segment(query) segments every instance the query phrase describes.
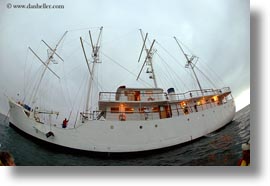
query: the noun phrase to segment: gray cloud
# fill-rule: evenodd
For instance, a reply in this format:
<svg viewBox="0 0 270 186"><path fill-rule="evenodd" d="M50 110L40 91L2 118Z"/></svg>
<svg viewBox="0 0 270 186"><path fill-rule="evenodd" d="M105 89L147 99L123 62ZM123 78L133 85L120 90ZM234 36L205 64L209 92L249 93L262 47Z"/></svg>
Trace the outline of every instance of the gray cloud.
<svg viewBox="0 0 270 186"><path fill-rule="evenodd" d="M55 4L63 4L65 9L8 9L5 4L24 4L24 1L1 1L0 32L0 85L1 89L0 96L0 112L7 113L7 102L4 93L16 98L18 92L23 96L24 92L31 92L29 89L25 90L24 86L36 81L42 67L40 62L26 49L30 45L44 60L46 56L46 47L40 42L42 38L52 46L54 46L65 30L72 30L68 34L59 50L65 62L51 67L62 76L61 84L47 71L48 79L43 81L43 96L49 97L49 103L59 104L62 109L66 105L71 108L74 102L83 102L83 98L85 92L88 73L79 41L80 35L88 42L88 29L80 28L91 28L93 35L97 36L99 26L104 26L102 56L103 62L98 68L99 82L105 91L113 91L119 85L126 84L132 86L138 84L135 77L121 68L106 57L106 54L137 75L141 65L137 61L142 43L138 29L142 28L145 32L149 32L151 39L155 38L164 47L178 60L179 64L170 57L160 46L156 45L158 51L175 72L170 74L170 69L156 54L155 59L155 66L157 67L158 83L165 89L176 85L178 89L184 91L188 88L194 88L195 84L187 80L188 75L185 70L179 67L185 64L184 58L172 37L175 36L187 46L186 51L192 50L200 59L197 66L210 71L208 66L219 76L211 75L213 81L217 83L222 79L222 85L231 86L234 97L250 87L250 22L249 1L243 0L205 0L201 1L195 0L170 0L162 1L150 0L146 1L124 0L111 1L99 0L91 1L43 1L38 3ZM63 96L59 96L56 91L62 92ZM183 86L181 81L184 81L187 87ZM27 2L35 4L36 0ZM210 86L206 82L203 86ZM49 79L55 82L50 84ZM181 80L177 79L181 75ZM172 78L171 82L167 79ZM150 84L152 82L146 79Z"/></svg>

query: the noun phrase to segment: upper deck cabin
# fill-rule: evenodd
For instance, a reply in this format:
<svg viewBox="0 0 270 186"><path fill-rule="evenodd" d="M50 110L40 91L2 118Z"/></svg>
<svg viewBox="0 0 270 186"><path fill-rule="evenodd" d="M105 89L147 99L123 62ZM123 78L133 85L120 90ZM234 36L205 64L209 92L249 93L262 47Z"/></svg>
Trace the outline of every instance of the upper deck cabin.
<svg viewBox="0 0 270 186"><path fill-rule="evenodd" d="M143 103L152 102L150 103L157 102L167 102L172 103L182 101L195 100L204 98L217 100L218 99L221 101L231 93L230 87L226 87L221 89L212 89L194 90L183 93L175 93L174 88L168 88L167 93L162 90L164 89L158 88L127 88L124 86L120 86L117 90L116 92L100 92L99 97L99 106L102 106L103 104L116 103L121 103L125 102L130 103Z"/></svg>
<svg viewBox="0 0 270 186"><path fill-rule="evenodd" d="M166 101L167 99L166 97L166 93L164 93L163 89L157 88L127 88L124 86L120 86L117 90L116 92L101 92L99 96L99 102L140 102L159 101Z"/></svg>
<svg viewBox="0 0 270 186"><path fill-rule="evenodd" d="M147 119L160 119L174 117L200 111L221 105L226 103L231 97L229 96L231 92L228 87L221 89L213 89L195 90L184 93L176 94L173 88L168 89L167 93L162 90L164 89L156 88L127 88L124 86L120 86L116 92L100 92L99 97L99 110L103 112L104 118L114 120L118 120L118 116L125 116L125 120L145 120L145 113L147 113Z"/></svg>

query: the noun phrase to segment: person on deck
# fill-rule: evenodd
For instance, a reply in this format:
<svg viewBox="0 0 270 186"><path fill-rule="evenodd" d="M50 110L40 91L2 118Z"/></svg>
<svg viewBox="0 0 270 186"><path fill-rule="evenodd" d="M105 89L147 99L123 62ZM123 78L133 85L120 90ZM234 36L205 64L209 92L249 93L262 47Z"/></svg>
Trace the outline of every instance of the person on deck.
<svg viewBox="0 0 270 186"><path fill-rule="evenodd" d="M242 144L242 157L238 162L238 166L250 166L250 144L248 143L244 143L246 144Z"/></svg>
<svg viewBox="0 0 270 186"><path fill-rule="evenodd" d="M14 158L12 156L9 152L0 152L0 166L15 166Z"/></svg>
<svg viewBox="0 0 270 186"><path fill-rule="evenodd" d="M66 119L66 117L63 121L62 128L66 128L69 120Z"/></svg>

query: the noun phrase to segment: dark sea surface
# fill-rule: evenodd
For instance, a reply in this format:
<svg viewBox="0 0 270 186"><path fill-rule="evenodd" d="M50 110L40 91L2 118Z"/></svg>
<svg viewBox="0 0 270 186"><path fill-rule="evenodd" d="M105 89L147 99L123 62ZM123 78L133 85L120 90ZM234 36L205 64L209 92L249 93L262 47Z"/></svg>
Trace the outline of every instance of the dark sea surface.
<svg viewBox="0 0 270 186"><path fill-rule="evenodd" d="M8 118L0 114L0 151L9 151L13 156L17 166L236 166L238 161L241 157L242 152L241 148L241 144L247 142L250 137L250 105L237 112L233 121L221 129L205 136L192 142L181 145L171 148L147 153L116 156L99 156L95 154L78 151L67 151L64 149L58 149L50 147L40 143L35 142L21 134L9 126Z"/></svg>

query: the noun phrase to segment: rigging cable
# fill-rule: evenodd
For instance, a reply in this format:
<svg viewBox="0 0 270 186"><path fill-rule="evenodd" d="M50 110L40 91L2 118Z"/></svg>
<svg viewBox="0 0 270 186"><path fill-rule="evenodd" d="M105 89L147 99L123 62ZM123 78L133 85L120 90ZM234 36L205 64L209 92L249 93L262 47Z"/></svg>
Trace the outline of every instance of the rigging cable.
<svg viewBox="0 0 270 186"><path fill-rule="evenodd" d="M78 97L80 96L78 96L83 84L84 84L83 80L76 95L73 103L71 108L71 112L72 114L76 101L77 96ZM70 115L69 118L71 115L70 113ZM83 96L82 95L82 97L83 97Z"/></svg>
<svg viewBox="0 0 270 186"><path fill-rule="evenodd" d="M31 87L32 93L30 94L29 101L29 105L31 103L34 95L35 89L37 88L38 84L38 78L33 78L34 80L32 84L30 85L28 86L30 86L29 89L29 91ZM41 74L43 67L44 66L39 66L39 67L34 76L34 77L38 77L38 74Z"/></svg>
<svg viewBox="0 0 270 186"><path fill-rule="evenodd" d="M210 76L212 73L215 77L213 79L217 78L218 81L217 84L222 84L223 87L225 87L225 84L222 79L211 67L211 65L207 65L204 60L199 60L201 61L201 65L202 63L204 67L205 65L204 69L205 67L205 71L209 71Z"/></svg>
<svg viewBox="0 0 270 186"><path fill-rule="evenodd" d="M213 83L214 82L210 80L199 68L195 66L196 69L206 78L213 87L217 88L217 86Z"/></svg>
<svg viewBox="0 0 270 186"><path fill-rule="evenodd" d="M164 65L165 64L167 68L165 68L163 69L170 70L168 73L165 74L169 74L171 76L171 80L172 78L173 80L172 75L170 72L171 71L172 73L173 71L175 75L177 78L177 80L178 78L187 90L187 86L186 85L178 75L178 74L174 72L175 71L169 66L171 65L167 65L169 64L160 56L158 52L156 52L158 56L161 60L163 63L164 61ZM177 87L175 84L173 85L176 87Z"/></svg>
<svg viewBox="0 0 270 186"><path fill-rule="evenodd" d="M186 67L181 65L183 64L179 63L179 62L166 48L165 50L165 46L164 48L160 43L156 42L161 48L162 49L173 59L175 63L181 67L181 69L183 69L186 73L187 74L194 80L194 78L190 72L191 71L189 71L185 68ZM178 73L175 72L176 75L178 79L182 82L184 86L187 90L189 89L185 83L184 83L182 79L178 74ZM167 65L170 69L171 67L171 66L167 64L165 60L163 60ZM174 72L174 70L171 71Z"/></svg>
<svg viewBox="0 0 270 186"><path fill-rule="evenodd" d="M170 69L166 68L161 68L164 67L163 65L162 67L162 63L157 63L155 60L155 63L156 67L160 67L156 69L156 72L159 72L159 68L160 69L161 69L160 72L161 71L159 76L157 77L159 77L159 81L161 81L163 85L163 87L169 88L167 86L170 84L172 84L173 87L176 87L175 82L176 81L172 81L176 79L174 78L172 72L171 74ZM164 59L157 53L158 57L162 60Z"/></svg>
<svg viewBox="0 0 270 186"><path fill-rule="evenodd" d="M25 97L24 101L25 100L27 99L26 96L26 95L30 94L30 97L28 96L30 99L28 104L30 104L34 91L34 85L38 82L33 83L29 83L33 81L31 80L33 79L37 81L38 78L32 78L31 78L30 74L31 76L32 69L34 62L33 62L35 58L33 55L30 65L31 64L29 72L27 73L28 75L26 79L27 84L25 84L25 87L27 91L28 89L28 92L26 92ZM40 72L42 68L40 65L39 68L36 72L33 77L37 77L39 72L39 70ZM41 45L41 41L40 40L39 46L37 50L38 51ZM27 48L28 54L29 52L29 48ZM29 93L30 92L32 91L32 93ZM32 94L32 97L31 95Z"/></svg>
<svg viewBox="0 0 270 186"><path fill-rule="evenodd" d="M223 86L225 86L223 81L217 73L212 69L211 69L209 65L205 64L204 64L203 60L200 60L201 64L203 64L208 68L209 68L210 73L209 73L210 75L213 74L217 77L221 84L223 84ZM197 70L201 73L202 73L202 74L209 82L209 83L215 87L218 87L212 82L214 81L209 80L211 79L207 77L209 76L205 76L207 75L203 73L199 68L195 66ZM192 56L194 53L189 47L184 44L184 43L178 40L178 42L180 42L182 46L183 45L189 52L189 54L190 52ZM214 77L213 79L215 79Z"/></svg>
<svg viewBox="0 0 270 186"><path fill-rule="evenodd" d="M29 49L27 48L26 56L24 66L24 86L23 93L24 91L23 103L25 101L26 95L26 78L27 80L26 75L26 66L29 52Z"/></svg>
<svg viewBox="0 0 270 186"><path fill-rule="evenodd" d="M184 68L186 67L181 65L183 64L179 63L178 59L177 59L171 54L170 53L166 48L165 50L165 46L164 48L160 43L156 41L157 45L159 45L161 48L162 49L173 59L174 59L175 62L183 68Z"/></svg>
<svg viewBox="0 0 270 186"><path fill-rule="evenodd" d="M110 57L104 53L102 52L103 55L109 59L114 63L117 64L117 65L131 74L135 77L137 77L137 75L132 72L125 67L123 66L115 60ZM152 86L152 85L141 79L141 81L150 86L151 88Z"/></svg>

